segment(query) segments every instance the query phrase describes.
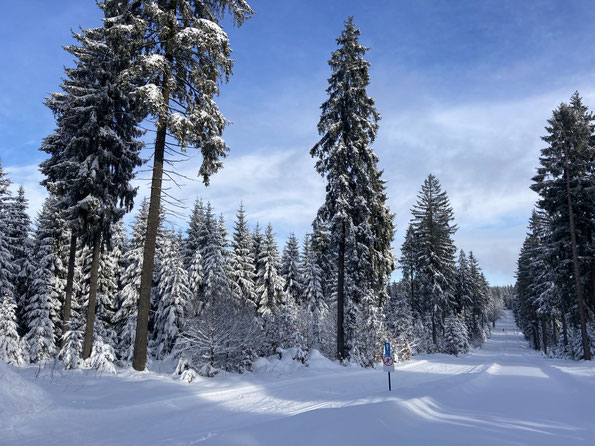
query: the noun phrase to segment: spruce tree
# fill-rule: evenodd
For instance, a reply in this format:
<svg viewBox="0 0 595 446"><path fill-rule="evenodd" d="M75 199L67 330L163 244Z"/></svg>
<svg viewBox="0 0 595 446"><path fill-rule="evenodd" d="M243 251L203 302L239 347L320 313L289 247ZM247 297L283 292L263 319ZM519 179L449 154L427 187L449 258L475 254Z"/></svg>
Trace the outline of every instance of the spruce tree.
<svg viewBox="0 0 595 446"><path fill-rule="evenodd" d="M221 136L227 122L212 99L219 91L220 82L228 80L231 73L233 62L230 58L231 51L228 38L219 24L226 13L230 14L235 24L240 25L253 13L245 0L217 0L206 2L194 0L138 0L135 14L144 25L144 35L131 45L144 51L136 57L130 76L140 75L145 81L134 90L144 103L147 111L156 120L156 137L154 146L153 169L147 233L145 244L133 367L137 370L144 370L146 362L151 288L162 188L165 153L168 133L184 150L189 146L200 149L203 159L199 172L207 185L210 176L222 166L221 159L228 149Z"/></svg>
<svg viewBox="0 0 595 446"><path fill-rule="evenodd" d="M194 204L191 215L187 231L187 237L184 243L184 259L185 265L189 268L196 252L200 250L204 246L204 242L200 238L200 234L201 228L204 223L205 212L202 200L197 199Z"/></svg>
<svg viewBox="0 0 595 446"><path fill-rule="evenodd" d="M208 305L212 302L221 299L228 299L231 295L231 290L229 280L226 273L227 268L226 263L224 243L220 226L213 214L212 208L209 202L206 207L204 224L201 231L201 237L206 241L206 245L201 250L202 263L203 285L202 296L204 300L203 305Z"/></svg>
<svg viewBox="0 0 595 446"><path fill-rule="evenodd" d="M328 228L330 237L328 249L335 265L337 305L337 358L348 359L352 348L358 342L355 337L358 314L362 311L363 300L375 307L380 307L386 300L386 285L390 274L394 268L394 260L390 250L390 244L394 233L393 216L386 205L385 185L377 166L378 160L370 145L375 141L380 117L374 106L374 100L367 95L366 88L369 83L369 63L363 57L368 49L359 43L359 33L350 17L345 23L345 27L337 41L339 49L334 52L329 62L332 71L327 92L330 98L323 103L318 129L321 139L311 150L311 155L317 159L316 169L327 181L325 202L319 210L315 226ZM377 313L372 309L365 308L368 314Z"/></svg>
<svg viewBox="0 0 595 446"><path fill-rule="evenodd" d="M258 308L258 314L263 315L270 314L274 307L283 304L286 298L284 291L284 281L279 272L280 263L278 250L274 236L272 227L269 223L266 230L262 243L259 261L259 268L256 272L256 289Z"/></svg>
<svg viewBox="0 0 595 446"><path fill-rule="evenodd" d="M232 244L232 250L229 257L230 275L230 284L232 288L232 293L235 299L245 303L245 305L256 308L255 279L255 272L254 259L251 252L252 244L252 238L247 224L245 211L241 204L236 216Z"/></svg>
<svg viewBox="0 0 595 446"><path fill-rule="evenodd" d="M166 236L164 250L164 257L161 263L157 290L159 297L157 311L153 333L153 350L156 358L161 359L170 354L184 328L185 320L190 299L190 292L188 284L188 272L184 267L181 246L181 239L171 229Z"/></svg>
<svg viewBox="0 0 595 446"><path fill-rule="evenodd" d="M413 223L409 223L404 241L401 248L401 257L399 260L400 268L402 269L403 277L408 289L409 300L411 308L416 315L422 312L422 307L421 296L419 296L419 289L420 257L420 247Z"/></svg>
<svg viewBox="0 0 595 446"><path fill-rule="evenodd" d="M462 353L466 353L469 349L467 331L465 326L455 315L451 315L446 318L445 325L445 352L457 356Z"/></svg>
<svg viewBox="0 0 595 446"><path fill-rule="evenodd" d="M321 349L327 341L324 339L325 331L325 325L329 311L328 305L323 294L322 273L317 261L316 253L312 247L310 234L306 234L304 240L302 254L301 271L303 287L302 304L306 314L310 317L307 333L308 342L308 346Z"/></svg>
<svg viewBox="0 0 595 446"><path fill-rule="evenodd" d="M460 250L456 273L456 277L454 309L456 313L461 314L462 320L465 321L470 314L473 298L473 286L471 274L467 257L464 251Z"/></svg>
<svg viewBox="0 0 595 446"><path fill-rule="evenodd" d="M10 181L4 172L0 160L0 306L0 335L3 339L0 343L0 359L13 363L20 362L21 355L18 334L16 330L16 319L15 280L17 273L13 252L15 251L13 233L13 228L11 210L11 196L9 191Z"/></svg>
<svg viewBox="0 0 595 446"><path fill-rule="evenodd" d="M60 198L57 204L70 224L72 232L67 295L65 300L64 325L67 331L72 287L74 256L73 248L78 237L85 246L91 247L92 263L83 355L84 360L90 356L93 340L98 273L102 244L110 244L111 228L132 206L136 190L130 186L134 169L142 163L138 153L143 144L135 139L142 134L136 127L143 117L122 84L121 73L129 67L131 55L129 42L139 30L132 23L127 3L116 0L106 0L99 6L103 9L105 18L103 27L92 29L82 29L80 33L72 33L77 45L65 46L66 50L76 58L74 68L66 69L66 76L61 87L64 93L53 93L46 103L56 116L57 126L56 132L45 139L40 149L49 154L50 158L41 163L41 171L48 177L42 182ZM114 23L115 16L122 22ZM128 27L122 26L127 21Z"/></svg>
<svg viewBox="0 0 595 446"><path fill-rule="evenodd" d="M193 255L189 266L188 279L188 285L190 296L189 310L191 315L196 316L200 311L204 300L202 295L203 275L202 264L203 262L201 252L198 248Z"/></svg>
<svg viewBox="0 0 595 446"><path fill-rule="evenodd" d="M24 189L21 185L17 191L17 193L7 205L6 232L9 250L12 256L12 261L14 272L13 282L14 288L14 296L17 306L17 320L19 321L20 331L24 329L23 315L27 288L27 272L31 270L30 260L32 256L32 240L30 237L31 225L31 221L27 213L28 201L25 197Z"/></svg>
<svg viewBox="0 0 595 446"><path fill-rule="evenodd" d="M442 190L438 179L430 174L423 184L416 203L412 209L413 219L413 226L419 245L419 267L420 287L424 297L424 309L431 314L432 332L432 341L435 346L438 342L438 328L444 328L445 319L452 309L454 296L455 278L455 265L454 256L456 252L452 237L457 228L453 221L453 211L446 193Z"/></svg>
<svg viewBox="0 0 595 446"><path fill-rule="evenodd" d="M16 304L11 296L6 292L6 288L2 287L0 294L1 301L0 302L0 360L12 365L18 366L24 363L23 355L24 357L23 346L18 331L16 316Z"/></svg>
<svg viewBox="0 0 595 446"><path fill-rule="evenodd" d="M140 288L140 279L142 266L144 239L146 232L146 226L148 211L148 203L145 198L141 203L138 213L135 217L127 250L124 256L123 262L126 266L121 279L121 288L118 295L118 309L114 317L118 338L117 350L119 358L125 362L132 361L134 340L137 317L137 311Z"/></svg>
<svg viewBox="0 0 595 446"><path fill-rule="evenodd" d="M553 113L546 128L548 135L541 138L549 145L541 151L539 167L531 188L541 196L538 206L549 214L552 219L552 238L558 246L559 262L572 265L571 274L574 280L574 290L578 311L578 323L581 334L584 360L591 360L590 342L587 330L587 317L585 305L583 277L587 275L587 270L592 275L591 279L595 284L595 245L593 241L595 230L595 220L594 216L595 202L594 194L595 186L595 146L594 142L595 116L583 105L581 97L576 91L571 98L570 104L561 104Z"/></svg>
<svg viewBox="0 0 595 446"><path fill-rule="evenodd" d="M57 350L57 344L62 334L59 315L61 302L65 287L66 272L64 268L64 250L67 246L68 239L64 232L66 225L60 218L56 205L57 199L51 195L44 203L37 220L34 238L34 253L24 316L27 332L24 338L28 345L29 355L32 362L44 361L51 358Z"/></svg>
<svg viewBox="0 0 595 446"><path fill-rule="evenodd" d="M280 273L285 282L284 291L287 297L300 304L302 300L303 287L302 278L300 271L301 267L300 262L300 253L297 239L294 233L291 233L284 249L281 260Z"/></svg>

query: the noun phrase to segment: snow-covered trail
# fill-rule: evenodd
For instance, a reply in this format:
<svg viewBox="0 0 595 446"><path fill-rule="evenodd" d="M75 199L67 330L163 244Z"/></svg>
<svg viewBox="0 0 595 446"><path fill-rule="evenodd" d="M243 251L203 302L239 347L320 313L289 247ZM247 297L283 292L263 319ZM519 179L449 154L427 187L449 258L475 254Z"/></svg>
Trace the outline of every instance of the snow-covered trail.
<svg viewBox="0 0 595 446"><path fill-rule="evenodd" d="M595 444L595 365L548 359L529 349L509 314L498 322L491 339L479 350L459 358L445 355L427 355L397 366L393 379L393 391L388 393L386 372L342 367L322 359L311 366L280 374L270 373L201 379L188 385L164 375L126 371L116 376L99 376L79 372L51 375L46 372L35 379L35 369L14 369L22 379L14 385L24 387L23 398L32 397L25 411L14 402L7 412L0 407L0 444L35 445L39 444L138 445L200 444L211 445L316 445L320 444L365 445L378 442L404 444L433 444L534 445ZM34 392L27 392L27 385L32 383Z"/></svg>

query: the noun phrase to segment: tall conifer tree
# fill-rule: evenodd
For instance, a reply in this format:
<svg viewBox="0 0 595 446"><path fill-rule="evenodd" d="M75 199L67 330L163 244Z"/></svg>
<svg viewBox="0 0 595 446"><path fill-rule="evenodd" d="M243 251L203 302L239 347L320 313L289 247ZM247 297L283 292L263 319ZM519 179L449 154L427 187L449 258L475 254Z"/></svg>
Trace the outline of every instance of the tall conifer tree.
<svg viewBox="0 0 595 446"><path fill-rule="evenodd" d="M145 81L136 91L146 105L148 113L156 119L156 133L148 224L145 245L133 366L137 370L144 370L146 361L151 288L162 188L165 154L168 133L184 150L187 146L200 148L203 160L199 173L207 185L210 176L222 166L221 159L228 149L221 136L227 122L212 99L219 91L219 85L231 75L233 62L228 37L219 24L227 12L238 26L253 13L245 0L218 0L206 2L195 0L138 0L135 13L144 25L145 31L143 37L132 44L138 48L143 48L143 53L136 58L134 67L130 71L131 75L141 74Z"/></svg>
<svg viewBox="0 0 595 446"><path fill-rule="evenodd" d="M381 306L386 299L386 287L388 278L394 267L394 260L390 250L393 233L393 216L386 205L385 186L377 167L378 159L371 147L376 137L380 116L374 107L374 100L367 95L366 88L369 83L369 62L363 58L368 49L359 43L360 32L350 17L345 23L345 27L337 41L339 49L334 52L329 62L332 71L327 92L330 98L323 103L318 129L321 139L311 150L311 155L317 159L316 169L327 181L325 204L319 209L316 226L329 228L329 250L336 266L337 326L337 358L347 360L354 345L357 317L364 299L374 306ZM372 299L368 299L367 292L372 293Z"/></svg>
<svg viewBox="0 0 595 446"><path fill-rule="evenodd" d="M72 35L78 43L64 48L76 58L76 66L65 70L67 76L62 85L63 93L54 93L45 103L55 114L58 126L55 133L45 138L40 150L50 153L50 158L41 164L41 170L47 177L43 182L59 199L58 206L63 209L72 231L67 293L63 318L66 331L68 327L74 263L74 248L77 236L85 246L91 247L92 262L83 358L89 358L92 349L99 264L102 245L110 242L112 224L118 221L126 211L131 209L136 191L130 185L134 169L142 163L138 153L142 145L136 138L142 133L136 128L142 117L126 88L122 88L121 75L130 65L131 54L128 40L134 38L138 28L121 26L127 22L132 22L127 3L117 0L106 0L99 4L105 14L104 27L83 30ZM121 22L113 22L116 16Z"/></svg>
<svg viewBox="0 0 595 446"><path fill-rule="evenodd" d="M452 236L457 229L453 222L454 217L452 208L448 199L446 192L442 191L440 184L436 177L430 174L424 182L417 201L412 210L413 218L413 226L419 245L419 270L421 290L426 299L424 303L426 310L430 312L432 320L432 340L435 345L438 341L438 327L444 328L444 322L453 305L455 281L455 262L454 258L456 251L453 241Z"/></svg>
<svg viewBox="0 0 595 446"><path fill-rule="evenodd" d="M574 280L574 292L578 309L578 320L582 339L583 357L587 360L591 360L590 342L587 330L587 317L585 305L583 279L590 271L592 282L591 287L595 288L595 245L593 238L595 231L595 145L594 140L595 116L583 105L581 97L576 91L571 98L570 104L561 104L553 113L546 128L548 135L541 138L549 145L542 150L538 169L531 188L541 196L538 206L547 212L551 218L552 244L559 257L559 263L571 266L558 280L563 282L571 275Z"/></svg>

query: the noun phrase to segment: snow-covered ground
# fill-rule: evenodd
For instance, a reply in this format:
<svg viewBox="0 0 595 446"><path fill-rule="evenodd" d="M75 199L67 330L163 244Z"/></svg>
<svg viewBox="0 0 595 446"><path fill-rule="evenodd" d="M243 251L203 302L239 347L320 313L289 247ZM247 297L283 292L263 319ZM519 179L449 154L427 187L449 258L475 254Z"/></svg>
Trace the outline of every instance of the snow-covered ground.
<svg viewBox="0 0 595 446"><path fill-rule="evenodd" d="M388 393L386 372L339 366L321 357L311 358L308 368L290 361L259 361L257 372L249 375L231 375L197 380L189 384L163 374L122 371L116 375L100 375L90 372L57 372L50 369L12 368L0 362L0 444L29 445L282 445L361 445L384 444L415 445L552 445L595 444L595 364L552 360L530 350L509 314L497 323L492 337L482 349L458 358L444 355L427 355L398 365L392 377L393 391Z"/></svg>

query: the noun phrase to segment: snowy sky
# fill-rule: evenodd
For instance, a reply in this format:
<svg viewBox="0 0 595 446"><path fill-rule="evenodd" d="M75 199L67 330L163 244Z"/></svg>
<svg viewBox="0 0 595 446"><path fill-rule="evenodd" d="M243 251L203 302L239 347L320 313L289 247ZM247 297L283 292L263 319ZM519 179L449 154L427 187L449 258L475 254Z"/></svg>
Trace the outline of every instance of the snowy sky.
<svg viewBox="0 0 595 446"><path fill-rule="evenodd" d="M427 174L436 175L451 198L459 228L455 238L458 247L475 252L491 284L513 283L515 264L535 195L528 188L537 163L543 128L553 109L578 89L589 106L595 107L595 50L595 9L590 1L474 1L304 0L297 2L270 0L250 0L256 15L240 29L227 28L236 60L235 73L217 101L226 117L233 123L223 134L232 150L223 170L213 178L210 188L186 179L184 189L170 191L190 206L196 197L204 197L231 222L239 203L243 201L251 222L272 223L282 245L290 230L303 237L324 197L324 183L314 170L309 151L318 138L316 128L330 73L327 61L348 15L352 15L362 34L361 42L373 48L366 54L372 65L369 94L375 98L382 118L375 148L388 181L389 206L396 215L397 232L394 244L396 254L411 216L409 211ZM42 105L43 98L57 89L65 66L72 65L72 58L60 46L71 42L70 28L99 26L100 12L93 0L29 0L5 4L0 19L0 40L3 44L0 105L0 157L11 179L25 187L33 215L39 209L44 196L37 165L45 156L37 150L43 137L55 128L51 113ZM187 176L195 178L200 160L197 156L176 167ZM140 196L147 194L147 184L139 179Z"/></svg>

